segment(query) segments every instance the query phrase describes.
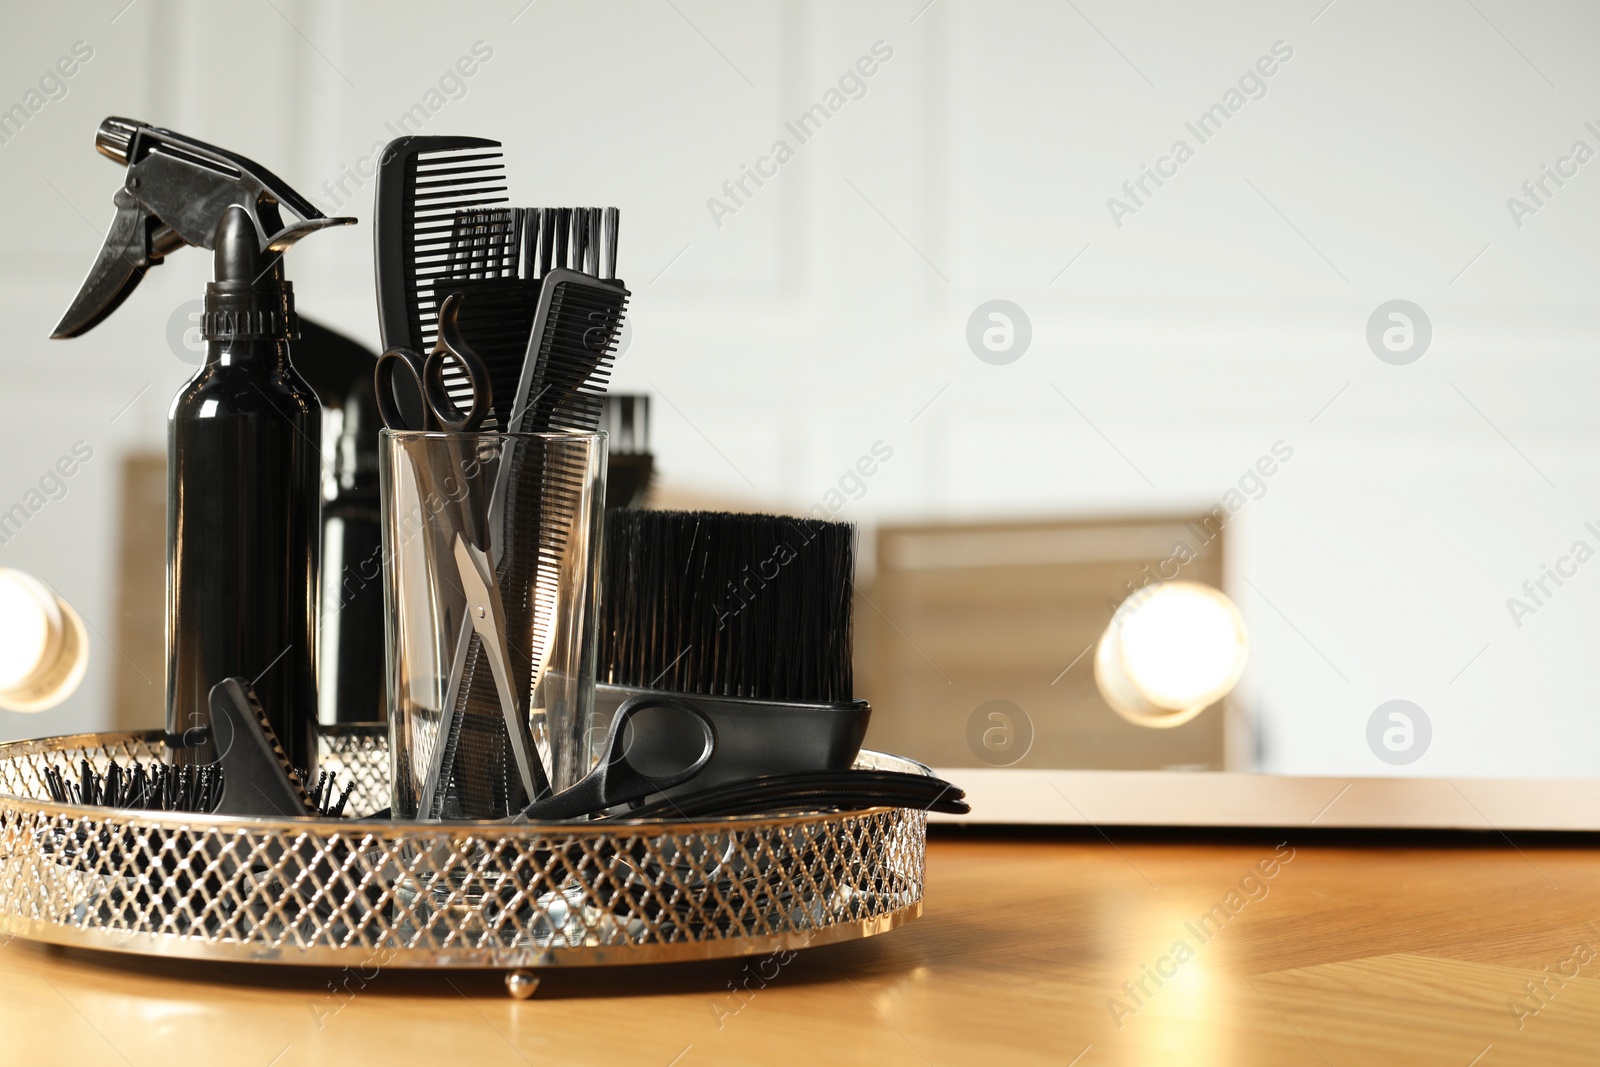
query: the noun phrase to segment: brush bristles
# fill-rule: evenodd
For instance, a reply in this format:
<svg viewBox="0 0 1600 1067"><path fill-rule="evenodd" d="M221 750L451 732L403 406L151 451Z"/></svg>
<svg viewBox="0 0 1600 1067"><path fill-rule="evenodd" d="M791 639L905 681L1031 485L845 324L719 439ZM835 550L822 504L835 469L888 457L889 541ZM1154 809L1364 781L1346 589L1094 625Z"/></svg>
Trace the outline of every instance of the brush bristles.
<svg viewBox="0 0 1600 1067"><path fill-rule="evenodd" d="M607 513L603 551L599 680L612 684L698 694L782 701L832 703L852 700L852 603L855 530L852 524L770 515L620 509Z"/></svg>
<svg viewBox="0 0 1600 1067"><path fill-rule="evenodd" d="M87 760L81 760L76 781L69 771L48 766L44 772L46 786L54 802L131 809L199 813L210 813L221 798L223 781L221 767L217 765L192 765L172 766L167 764L134 762L128 768L112 762L103 774L95 772Z"/></svg>
<svg viewBox="0 0 1600 1067"><path fill-rule="evenodd" d="M64 769L47 766L44 771L45 786L54 802L128 809L197 813L211 813L223 797L224 773L221 764L172 765L151 761L134 761L125 767L112 761L103 774L95 772L88 760L81 760L76 780ZM322 771L310 799L319 817L341 818L356 785L349 781L341 791L333 773Z"/></svg>
<svg viewBox="0 0 1600 1067"><path fill-rule="evenodd" d="M602 427L608 435L608 453L613 456L649 453L649 396L640 394L623 394L609 393L604 397L601 418Z"/></svg>

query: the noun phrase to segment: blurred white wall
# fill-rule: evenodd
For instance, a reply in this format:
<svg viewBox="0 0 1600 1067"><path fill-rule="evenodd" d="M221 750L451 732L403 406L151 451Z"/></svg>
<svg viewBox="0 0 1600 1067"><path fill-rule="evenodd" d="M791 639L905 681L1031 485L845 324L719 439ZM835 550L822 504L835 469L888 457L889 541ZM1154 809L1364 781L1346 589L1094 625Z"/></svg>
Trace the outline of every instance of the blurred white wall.
<svg viewBox="0 0 1600 1067"><path fill-rule="evenodd" d="M26 95L81 40L93 53L0 148L0 312L8 339L0 401L0 511L81 438L96 457L0 551L0 561L50 579L97 629L93 673L73 701L45 717L0 716L3 736L93 727L108 696L117 454L161 445L167 401L193 369L167 341L173 312L202 293L209 257L178 252L103 326L76 342L46 341L97 251L121 175L91 148L98 120L119 113L165 125L257 158L327 208L370 218L370 183L338 182L416 104L429 114L423 130L501 137L519 203L621 205L622 267L637 296L618 386L657 394L656 453L673 483L806 509L880 439L895 453L842 514L860 520L1164 511L1216 502L1279 440L1294 453L1237 516L1232 585L1256 642L1243 702L1258 724L1261 769L1289 773L1589 776L1600 740L1591 675L1600 638L1600 562L1583 567L1518 626L1505 602L1600 522L1595 242L1600 236L1600 162L1560 164L1577 140L1600 152L1600 73L1592 62L1600 8L1578 3L1320 1L1197 5L910 0L792 4L659 0L604 4L540 0L469 4L99 0L16 12L0 42L0 110ZM289 258L301 309L375 344L368 227L315 235ZM1432 720L1431 750L1409 767L1389 768L1367 749L1367 717L1395 697L1415 701ZM991 298L1015 302L1031 320L1031 346L1008 366L980 361L966 342L969 315ZM1390 366L1368 349L1367 318L1393 298L1422 306L1434 336L1419 362ZM1518 220L1506 203L1546 165L1576 171ZM1204 143L1184 125L1235 99L1241 104ZM804 142L785 127L817 103L839 105ZM722 187L757 165L773 175L732 200ZM1147 165L1172 175L1129 197ZM761 162L781 139L794 151L781 165ZM1182 138L1193 152L1181 165L1161 161ZM1239 80L1277 50L1270 78ZM447 75L478 47L471 78Z"/></svg>

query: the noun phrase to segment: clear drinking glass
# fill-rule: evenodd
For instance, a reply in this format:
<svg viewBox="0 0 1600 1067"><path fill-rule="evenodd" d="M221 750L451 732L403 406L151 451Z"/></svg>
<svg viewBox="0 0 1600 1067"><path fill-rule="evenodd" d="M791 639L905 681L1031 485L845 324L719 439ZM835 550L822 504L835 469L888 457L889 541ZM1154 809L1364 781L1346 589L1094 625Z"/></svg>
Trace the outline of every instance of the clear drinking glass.
<svg viewBox="0 0 1600 1067"><path fill-rule="evenodd" d="M419 432L383 430L380 444L393 816L407 820L502 818L525 807L543 769L557 792L575 783L590 768L589 735L594 699L598 552L603 508L606 435Z"/></svg>

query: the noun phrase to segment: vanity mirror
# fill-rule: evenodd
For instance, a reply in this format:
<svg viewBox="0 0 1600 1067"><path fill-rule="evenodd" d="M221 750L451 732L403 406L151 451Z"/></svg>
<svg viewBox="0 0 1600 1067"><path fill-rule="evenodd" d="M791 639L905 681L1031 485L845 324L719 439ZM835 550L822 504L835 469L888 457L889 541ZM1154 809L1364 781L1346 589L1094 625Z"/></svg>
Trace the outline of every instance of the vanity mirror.
<svg viewBox="0 0 1600 1067"><path fill-rule="evenodd" d="M629 215L632 302L615 387L650 397L655 505L765 509L858 522L858 694L875 705L868 746L920 758L967 789L978 821L1600 828L1593 648L1600 644L1600 485L1592 400L1600 394L1593 238L1600 233L1600 121L1588 52L1600 11L1561 2L1524 21L1510 8L1375 8L1356 3L1164 5L908 2L870 4L413 9L403 28L372 3L302 6L294 29L269 5L246 11L145 0L76 51L64 94L1 129L0 183L14 205L0 229L0 304L13 335L0 437L0 564L44 577L83 615L93 656L84 684L47 722L0 712L5 737L148 725L161 688L159 557L164 399L196 370L203 263L174 258L105 329L64 350L45 341L103 227L104 174L60 167L100 115L135 114L275 160L324 214L360 216L362 233L332 231L295 253L302 313L376 347L370 226L375 151L397 134L504 131L507 172L539 177L524 201L619 203ZM1244 634L1162 638L1227 682L1234 643L1248 658L1234 688L1178 725L1131 722L1096 685L1096 646L1128 593L1166 581L1199 582L1237 607ZM40 9L0 46L17 71L83 37L73 12ZM554 80L594 85L593 114L538 109L539 87ZM229 77L226 42L247 36L261 55L247 84ZM47 493L40 479L81 440L94 456ZM171 32L186 42L176 65L133 43ZM604 42L606 58L537 48L556 37ZM129 357L122 336L167 337L167 349Z"/></svg>

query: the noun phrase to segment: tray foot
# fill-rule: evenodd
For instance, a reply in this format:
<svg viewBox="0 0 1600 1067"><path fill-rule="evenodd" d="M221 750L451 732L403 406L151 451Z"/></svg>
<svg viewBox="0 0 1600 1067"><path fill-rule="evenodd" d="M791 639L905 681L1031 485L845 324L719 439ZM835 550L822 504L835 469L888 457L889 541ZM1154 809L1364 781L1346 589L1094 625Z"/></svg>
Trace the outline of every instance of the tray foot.
<svg viewBox="0 0 1600 1067"><path fill-rule="evenodd" d="M524 968L507 971L504 979L508 994L516 1000L526 1000L533 996L540 984L540 978L531 970Z"/></svg>

